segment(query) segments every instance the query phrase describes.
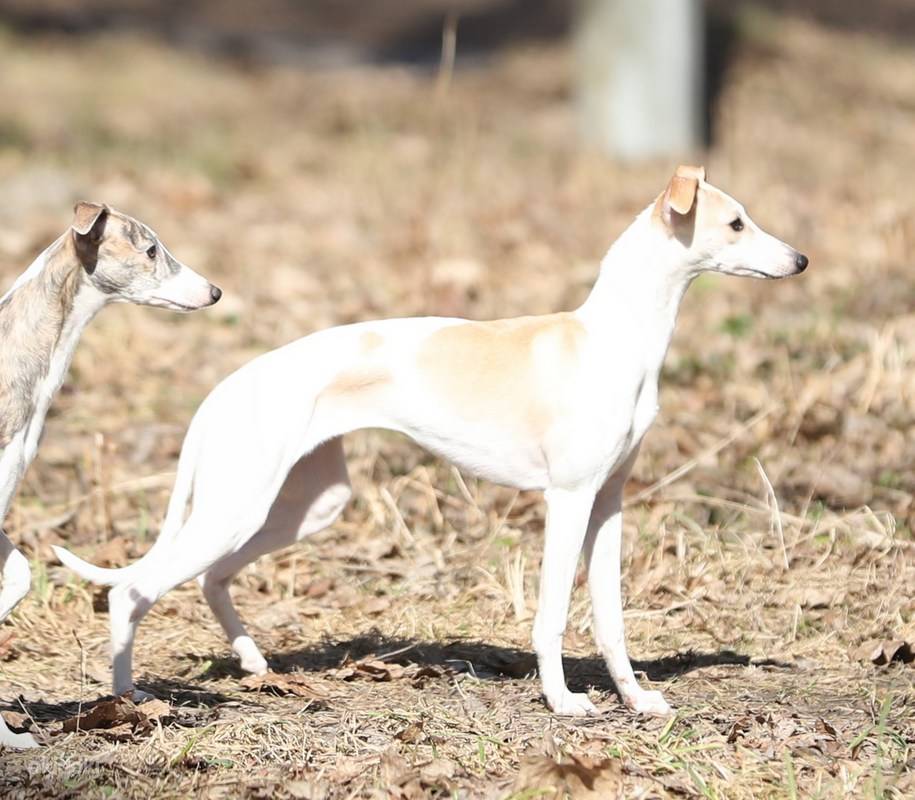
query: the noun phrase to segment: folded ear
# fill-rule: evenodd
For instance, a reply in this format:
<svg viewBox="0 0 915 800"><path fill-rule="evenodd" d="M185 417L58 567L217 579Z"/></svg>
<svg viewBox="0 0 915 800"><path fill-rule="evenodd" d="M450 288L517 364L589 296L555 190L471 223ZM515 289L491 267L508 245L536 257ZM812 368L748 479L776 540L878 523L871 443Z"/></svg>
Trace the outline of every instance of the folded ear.
<svg viewBox="0 0 915 800"><path fill-rule="evenodd" d="M665 206L682 216L688 215L693 206L698 188L698 179L676 175L671 178L665 194Z"/></svg>
<svg viewBox="0 0 915 800"><path fill-rule="evenodd" d="M707 180L706 175L706 169L702 166L679 165L675 172L676 176L687 178L694 178L699 181L703 181Z"/></svg>
<svg viewBox="0 0 915 800"><path fill-rule="evenodd" d="M88 236L92 234L92 239L99 240L104 226L104 222L109 210L105 205L91 202L81 201L74 206L74 219L70 226L76 233L82 236Z"/></svg>
<svg viewBox="0 0 915 800"><path fill-rule="evenodd" d="M694 203L699 183L706 180L706 175L704 167L699 166L679 165L665 192L665 211L671 209L681 215L688 215Z"/></svg>

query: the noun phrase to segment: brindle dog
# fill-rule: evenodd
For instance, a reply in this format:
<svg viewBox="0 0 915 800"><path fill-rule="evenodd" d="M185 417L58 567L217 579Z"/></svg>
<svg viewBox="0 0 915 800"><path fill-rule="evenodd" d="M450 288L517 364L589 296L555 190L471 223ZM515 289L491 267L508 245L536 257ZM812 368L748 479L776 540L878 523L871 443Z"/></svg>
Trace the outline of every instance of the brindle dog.
<svg viewBox="0 0 915 800"><path fill-rule="evenodd" d="M74 219L69 229L39 256L0 300L0 525L5 518L18 484L35 455L48 406L63 381L82 330L101 308L111 302L129 302L187 312L214 304L221 297L221 290L174 258L149 227L102 204L81 202L76 205ZM30 572L26 558L0 529L0 622L7 617L29 590ZM0 717L0 745L22 747L35 745L31 735L10 733Z"/></svg>

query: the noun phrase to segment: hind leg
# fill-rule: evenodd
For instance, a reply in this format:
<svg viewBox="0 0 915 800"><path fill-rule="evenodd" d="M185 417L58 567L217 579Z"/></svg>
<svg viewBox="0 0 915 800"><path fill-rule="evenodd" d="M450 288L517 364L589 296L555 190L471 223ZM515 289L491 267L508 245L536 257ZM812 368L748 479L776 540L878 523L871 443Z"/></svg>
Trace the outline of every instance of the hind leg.
<svg viewBox="0 0 915 800"><path fill-rule="evenodd" d="M341 437L327 442L299 460L290 471L269 513L265 525L239 550L225 557L197 578L205 597L240 660L241 669L254 674L264 674L269 666L253 639L249 636L231 600L228 584L238 571L264 554L284 548L332 524L342 511L351 496L351 490L343 454Z"/></svg>
<svg viewBox="0 0 915 800"><path fill-rule="evenodd" d="M188 551L162 552L147 564L144 570L127 578L109 591L109 611L112 651L113 675L113 688L116 695L134 692L132 677L132 654L137 627L156 601L172 589L204 573L223 558L231 554L238 542L243 542L255 534L260 526L260 521L248 527L237 523L233 527L225 516L214 517L208 514L202 505L198 505L192 512L179 533L177 544L188 544ZM214 530L231 531L229 536L210 539L206 536Z"/></svg>

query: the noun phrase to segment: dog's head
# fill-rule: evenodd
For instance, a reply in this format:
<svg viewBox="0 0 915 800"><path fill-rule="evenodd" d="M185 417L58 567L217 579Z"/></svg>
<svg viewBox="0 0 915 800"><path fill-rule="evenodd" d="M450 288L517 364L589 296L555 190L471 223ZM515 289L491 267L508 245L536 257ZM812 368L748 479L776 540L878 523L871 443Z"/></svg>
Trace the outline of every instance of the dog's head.
<svg viewBox="0 0 915 800"><path fill-rule="evenodd" d="M101 204L80 201L75 207L71 233L77 256L92 285L115 302L129 302L186 312L212 305L219 300L222 291L194 271L174 258L152 230L141 222Z"/></svg>
<svg viewBox="0 0 915 800"><path fill-rule="evenodd" d="M725 193L707 182L704 167L680 166L656 202L654 217L667 236L686 249L684 255L690 269L696 272L713 271L734 275L771 279L787 277L805 271L809 259L798 251L759 228L751 219L742 205Z"/></svg>

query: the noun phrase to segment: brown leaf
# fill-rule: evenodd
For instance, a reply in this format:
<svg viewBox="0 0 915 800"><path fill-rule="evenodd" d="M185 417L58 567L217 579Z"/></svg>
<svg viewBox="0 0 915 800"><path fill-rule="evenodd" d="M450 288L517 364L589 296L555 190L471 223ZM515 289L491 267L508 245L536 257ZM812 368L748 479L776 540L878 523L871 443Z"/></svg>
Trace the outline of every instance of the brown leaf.
<svg viewBox="0 0 915 800"><path fill-rule="evenodd" d="M395 735L395 738L407 744L414 744L420 741L424 738L424 734L423 730L424 724L422 720L410 723Z"/></svg>
<svg viewBox="0 0 915 800"><path fill-rule="evenodd" d="M305 597L315 599L324 596L334 587L334 581L330 578L320 578L309 583L304 592Z"/></svg>
<svg viewBox="0 0 915 800"><path fill-rule="evenodd" d="M27 714L15 711L1 711L0 715L5 721L9 728L15 732L25 731L28 730L31 724L31 719Z"/></svg>
<svg viewBox="0 0 915 800"><path fill-rule="evenodd" d="M363 613L373 615L382 613L390 607L391 603L388 598L381 596L369 598L361 607Z"/></svg>
<svg viewBox="0 0 915 800"><path fill-rule="evenodd" d="M10 661L18 657L18 651L14 648L13 643L16 637L15 633L11 630L0 633L0 661Z"/></svg>
<svg viewBox="0 0 915 800"><path fill-rule="evenodd" d="M150 721L160 721L173 716L172 709L168 703L159 699L153 698L142 703L137 706L137 710Z"/></svg>
<svg viewBox="0 0 915 800"><path fill-rule="evenodd" d="M63 720L61 728L63 732L71 732L113 728L125 723L139 726L145 722L145 718L131 701L121 697L117 697L112 699L100 701L84 712Z"/></svg>
<svg viewBox="0 0 915 800"><path fill-rule="evenodd" d="M442 677L442 671L426 664L418 668L411 676L411 682L413 687L419 689L424 688L427 682L431 679Z"/></svg>
<svg viewBox="0 0 915 800"><path fill-rule="evenodd" d="M567 796L573 799L586 798L609 800L623 797L624 782L621 765L617 759L597 759L571 754L558 762L550 758L538 755L523 760L512 789L514 793L534 790L543 793L552 790L552 796L558 797Z"/></svg>
<svg viewBox="0 0 915 800"><path fill-rule="evenodd" d="M732 744L752 729L752 721L744 716L743 718L735 720L730 727L726 736L726 740L728 744Z"/></svg>
<svg viewBox="0 0 915 800"><path fill-rule="evenodd" d="M289 695L312 699L327 699L327 694L314 688L313 681L301 673L279 673L269 672L264 675L248 675L239 682L243 687L251 691L261 691L279 695Z"/></svg>
<svg viewBox="0 0 915 800"><path fill-rule="evenodd" d="M383 682L400 678L404 675L405 669L402 665L388 663L378 659L366 658L355 661L347 657L338 668L330 671L331 675L337 679L346 681L358 679L366 679Z"/></svg>
<svg viewBox="0 0 915 800"><path fill-rule="evenodd" d="M790 594L790 599L798 603L801 607L811 609L819 609L828 608L843 603L845 599L845 594L844 590L838 589L831 589L811 586L803 588L800 592Z"/></svg>
<svg viewBox="0 0 915 800"><path fill-rule="evenodd" d="M98 702L85 712L63 720L60 724L61 732L94 731L108 739L116 741L123 741L153 729L152 721L156 720L160 721L172 716L172 711L168 703L154 698L138 706L124 697L118 697Z"/></svg>
<svg viewBox="0 0 915 800"><path fill-rule="evenodd" d="M122 536L116 536L95 549L92 557L92 561L100 566L107 567L120 567L125 565L129 559L127 544L127 540Z"/></svg>
<svg viewBox="0 0 915 800"><path fill-rule="evenodd" d="M911 644L903 640L875 640L867 640L851 651L850 655L853 660L860 661L868 661L878 666L883 666L895 661L910 663L915 661L915 653Z"/></svg>
<svg viewBox="0 0 915 800"><path fill-rule="evenodd" d="M138 731L132 722L126 721L98 731L98 734L109 741L124 742L132 740Z"/></svg>
<svg viewBox="0 0 915 800"><path fill-rule="evenodd" d="M390 788L399 787L414 779L417 775L404 758L392 748L382 754L379 765L382 782Z"/></svg>
<svg viewBox="0 0 915 800"><path fill-rule="evenodd" d="M443 758L436 758L420 767L421 776L424 784L434 785L444 780L453 778L456 770L454 761Z"/></svg>

